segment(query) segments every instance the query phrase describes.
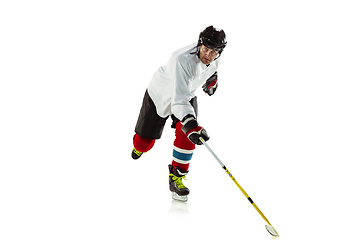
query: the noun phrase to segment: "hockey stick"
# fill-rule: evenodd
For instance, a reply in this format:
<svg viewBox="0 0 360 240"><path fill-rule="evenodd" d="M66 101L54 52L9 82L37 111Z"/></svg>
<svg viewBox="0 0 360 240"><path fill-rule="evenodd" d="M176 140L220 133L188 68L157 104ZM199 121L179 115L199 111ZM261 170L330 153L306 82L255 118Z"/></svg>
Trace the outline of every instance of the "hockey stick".
<svg viewBox="0 0 360 240"><path fill-rule="evenodd" d="M266 228L269 233L273 236L279 236L278 232L275 229L270 223L266 217L252 200L250 197L245 191L239 184L235 179L231 173L229 172L225 166L207 144L201 136L200 138L200 140L209 151L215 158L222 167L234 182L242 192L252 205L262 217L268 224L269 225L265 225Z"/></svg>

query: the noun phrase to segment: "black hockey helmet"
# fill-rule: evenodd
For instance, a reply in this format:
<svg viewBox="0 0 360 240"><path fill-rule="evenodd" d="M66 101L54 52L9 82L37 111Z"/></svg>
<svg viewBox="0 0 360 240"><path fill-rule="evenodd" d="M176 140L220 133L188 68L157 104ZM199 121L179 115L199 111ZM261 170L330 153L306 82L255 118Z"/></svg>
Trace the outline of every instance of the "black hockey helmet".
<svg viewBox="0 0 360 240"><path fill-rule="evenodd" d="M210 26L200 33L198 42L198 46L199 46L203 45L214 50L219 51L219 55L223 51L227 44L225 32L221 29L214 28L213 26Z"/></svg>

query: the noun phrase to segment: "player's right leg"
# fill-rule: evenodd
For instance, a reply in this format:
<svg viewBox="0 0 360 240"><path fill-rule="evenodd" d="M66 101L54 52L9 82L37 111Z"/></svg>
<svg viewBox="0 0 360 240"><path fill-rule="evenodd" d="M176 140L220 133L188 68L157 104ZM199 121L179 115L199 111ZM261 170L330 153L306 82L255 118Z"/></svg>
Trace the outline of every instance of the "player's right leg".
<svg viewBox="0 0 360 240"><path fill-rule="evenodd" d="M164 118L157 115L156 107L154 103L150 97L147 91L146 91L144 96L142 105L136 125L135 129L135 133L133 140L134 147L132 151L132 158L135 159L141 158L142 154L150 150L154 145L156 139L160 139L161 137L164 126L168 117Z"/></svg>
<svg viewBox="0 0 360 240"><path fill-rule="evenodd" d="M142 154L148 151L153 147L155 143L155 139L150 139L141 137L137 134L135 134L133 138L133 143L134 147L132 151L132 158L136 160L142 156Z"/></svg>

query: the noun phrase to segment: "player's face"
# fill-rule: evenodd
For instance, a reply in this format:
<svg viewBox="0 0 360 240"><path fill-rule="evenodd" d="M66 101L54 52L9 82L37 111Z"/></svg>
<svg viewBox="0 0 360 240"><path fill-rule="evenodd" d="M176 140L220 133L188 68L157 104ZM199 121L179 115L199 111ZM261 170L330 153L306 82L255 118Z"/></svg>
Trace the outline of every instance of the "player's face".
<svg viewBox="0 0 360 240"><path fill-rule="evenodd" d="M216 57L217 57L219 52L215 50L208 48L203 45L202 44L199 48L200 52L200 59L202 63L207 65L214 61Z"/></svg>

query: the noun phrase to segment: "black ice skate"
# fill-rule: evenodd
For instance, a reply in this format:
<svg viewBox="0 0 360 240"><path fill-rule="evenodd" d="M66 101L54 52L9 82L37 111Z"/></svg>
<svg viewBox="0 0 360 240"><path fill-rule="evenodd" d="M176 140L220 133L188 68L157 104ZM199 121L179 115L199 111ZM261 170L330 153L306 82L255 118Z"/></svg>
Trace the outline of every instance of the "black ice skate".
<svg viewBox="0 0 360 240"><path fill-rule="evenodd" d="M133 147L132 153L132 157L135 161L136 160L138 159L142 156L143 152L138 151L134 148Z"/></svg>
<svg viewBox="0 0 360 240"><path fill-rule="evenodd" d="M190 192L188 188L181 182L184 178L186 181L185 176L187 175L188 171L183 170L178 167L175 167L174 172L172 171L173 167L172 165L169 165L169 187L172 194L172 198L176 200L182 201L186 202L188 200L188 196L187 196Z"/></svg>

